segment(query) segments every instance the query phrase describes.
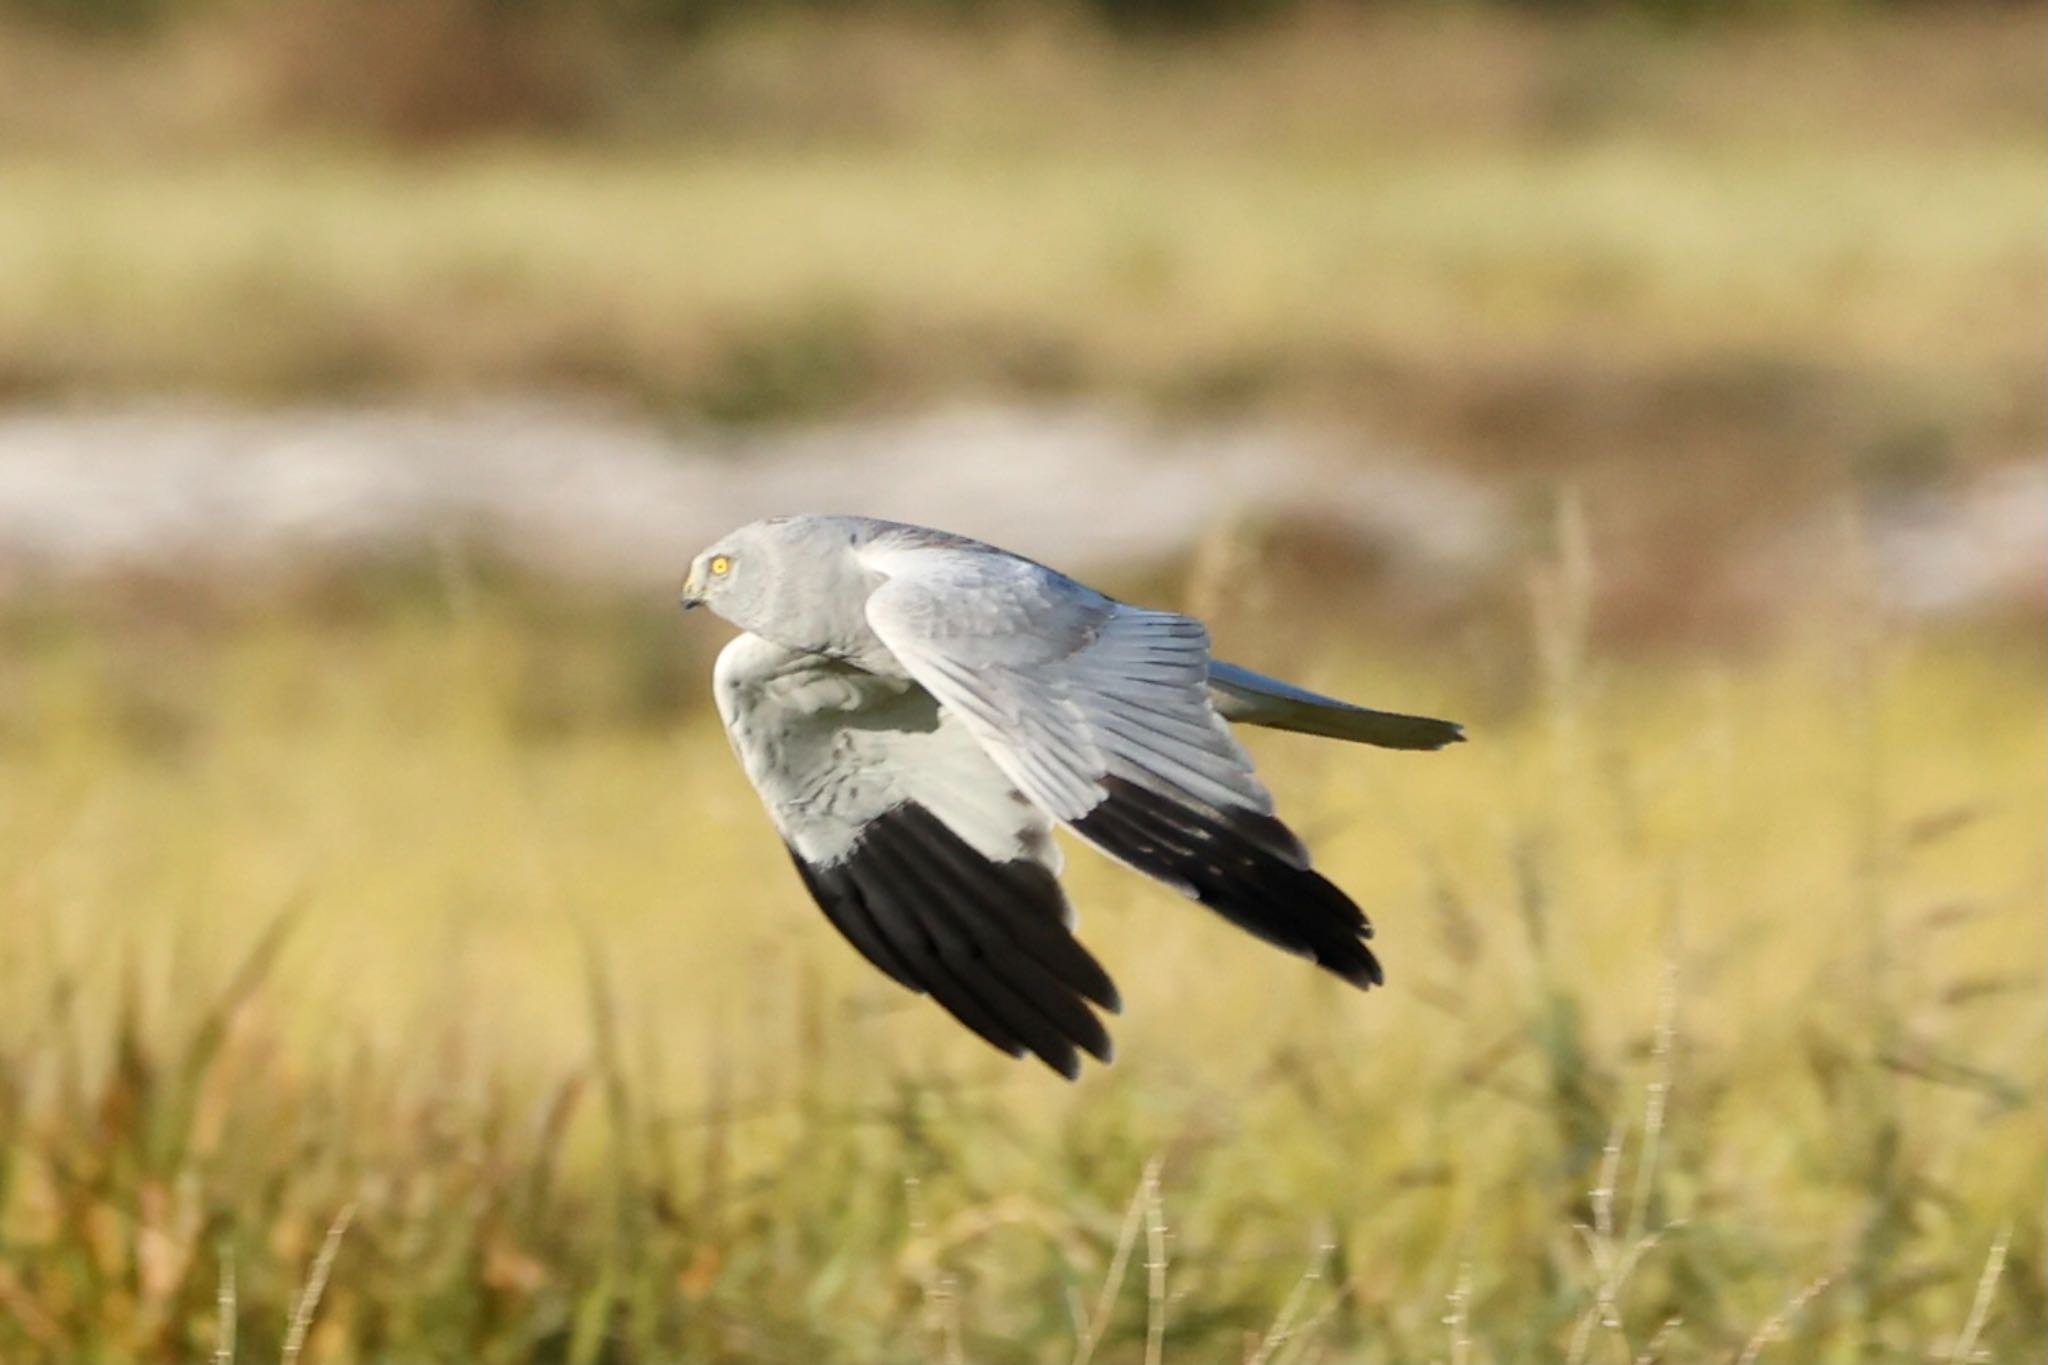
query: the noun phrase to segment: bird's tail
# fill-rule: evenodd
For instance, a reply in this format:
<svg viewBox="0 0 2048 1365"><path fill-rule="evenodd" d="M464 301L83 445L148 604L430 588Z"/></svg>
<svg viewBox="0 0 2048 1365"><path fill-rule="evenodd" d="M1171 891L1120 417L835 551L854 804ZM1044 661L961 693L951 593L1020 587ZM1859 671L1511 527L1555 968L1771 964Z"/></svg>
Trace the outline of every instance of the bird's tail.
<svg viewBox="0 0 2048 1365"><path fill-rule="evenodd" d="M1397 749L1434 750L1465 739L1461 725L1443 720L1373 710L1324 696L1232 664L1212 660L1209 669L1209 697L1218 714L1228 720Z"/></svg>

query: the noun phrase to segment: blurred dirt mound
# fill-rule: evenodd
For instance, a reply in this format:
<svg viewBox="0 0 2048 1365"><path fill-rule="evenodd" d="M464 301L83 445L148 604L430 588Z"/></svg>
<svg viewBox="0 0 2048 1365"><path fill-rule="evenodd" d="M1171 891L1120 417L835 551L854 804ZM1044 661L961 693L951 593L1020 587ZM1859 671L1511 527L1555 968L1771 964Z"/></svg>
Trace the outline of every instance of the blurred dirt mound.
<svg viewBox="0 0 2048 1365"><path fill-rule="evenodd" d="M0 417L0 585L60 582L131 573L226 576L431 550L451 540L528 569L627 585L669 586L705 540L753 518L799 510L855 511L955 528L1057 562L1081 566L1144 565L1188 550L1205 531L1232 517L1312 514L1367 543L1389 568L1455 584L1483 571L1501 550L1507 532L1499 501L1469 480L1362 448L1357 438L1283 425L1160 425L1112 408L950 408L925 415L748 433L665 429L601 405L505 401L430 408L306 409L260 414L190 407L132 407L100 412L47 411Z"/></svg>
<svg viewBox="0 0 2048 1365"><path fill-rule="evenodd" d="M956 406L916 415L767 428L667 427L604 403L502 400L433 406L303 408L260 412L181 405L0 415L0 594L141 577L227 590L455 551L543 578L666 592L696 548L737 523L796 510L859 512L953 528L1084 573L1188 564L1196 597L1258 583L1286 596L1348 591L1429 621L1524 600L1521 580L1548 551L1554 503L1514 477L1397 453L1358 431L1280 421L1166 422L1115 406ZM2048 600L2048 465L2018 459L1919 483L1863 489L1847 497L1793 499L1760 521L1687 527L1669 554L1636 545L1606 559L1592 608L1595 632L1619 642L1692 636L1726 640L1781 621L1805 594L1844 586L1903 616L2039 611Z"/></svg>

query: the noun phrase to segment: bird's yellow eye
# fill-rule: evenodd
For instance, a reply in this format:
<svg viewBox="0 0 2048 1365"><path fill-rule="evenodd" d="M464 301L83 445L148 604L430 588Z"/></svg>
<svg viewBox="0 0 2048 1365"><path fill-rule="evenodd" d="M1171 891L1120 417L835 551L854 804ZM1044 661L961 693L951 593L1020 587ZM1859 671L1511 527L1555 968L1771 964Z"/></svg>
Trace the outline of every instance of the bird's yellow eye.
<svg viewBox="0 0 2048 1365"><path fill-rule="evenodd" d="M708 566L710 573L716 576L722 576L729 572L732 560L727 556L718 554L711 559Z"/></svg>

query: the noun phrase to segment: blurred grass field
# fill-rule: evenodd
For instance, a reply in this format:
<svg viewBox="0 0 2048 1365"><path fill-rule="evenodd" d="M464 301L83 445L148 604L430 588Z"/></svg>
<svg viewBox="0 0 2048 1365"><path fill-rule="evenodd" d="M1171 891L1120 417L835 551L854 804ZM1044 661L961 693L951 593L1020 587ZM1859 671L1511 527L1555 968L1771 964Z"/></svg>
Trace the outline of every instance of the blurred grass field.
<svg viewBox="0 0 2048 1365"><path fill-rule="evenodd" d="M419 165L322 152L285 174L265 158L104 168L70 161L10 164L1 240L5 362L19 388L126 382L268 395L572 381L624 386L654 401L736 417L778 416L973 387L1041 393L1110 386L1188 405L1294 392L1329 403L1375 369L1453 379L1601 351L1617 374L1813 364L1870 381L1903 372L1950 390L2010 380L2031 356L2039 286L2038 144L1898 150L1646 146L1622 137L1532 154L1482 150L1446 159L1440 147L1189 154L1140 148L1001 153L923 148L570 154L517 147L453 153Z"/></svg>
<svg viewBox="0 0 2048 1365"><path fill-rule="evenodd" d="M273 1358L324 1232L348 1208L307 1359L1059 1359L1075 1353L1148 1161L1158 1160L1166 1288L1148 1296L1143 1235L1099 1330L1098 1360L1138 1360L1158 1322L1167 1359L1532 1360L1735 1359L1784 1311L1778 1359L2026 1359L2041 1340L2043 741L2038 652L1994 636L1918 637L1832 613L1792 643L1712 666L1588 653L1568 604L1543 614L1523 660L1323 653L1313 681L1473 721L1473 744L1439 755L1392 755L1259 735L1254 746L1286 810L1378 920L1390 987L1361 998L1077 848L1069 872L1087 938L1124 987L1118 1062L1073 1086L998 1056L861 964L806 901L694 688L703 645L678 624L487 591L364 616L279 616L231 630L18 619L0 678L0 837L10 929L0 952L0 1354L11 1360L202 1358L216 1347L222 1275L231 1273L239 1359ZM1973 1343L1962 1340L1994 1245L2005 1255Z"/></svg>
<svg viewBox="0 0 2048 1365"><path fill-rule="evenodd" d="M531 1360L1354 1361L2035 1360L2048 1330L2043 647L2034 597L1940 621L1887 615L1866 558L1812 543L2039 450L2043 218L2039 15L2021 7L1826 7L1774 24L1303 5L1280 22L1154 39L1107 35L1060 10L789 9L645 41L586 26L587 6L367 0L128 6L160 28L98 36L0 16L0 399L87 412L141 395L269 406L594 391L682 423L816 418L978 399L1132 401L1182 422L1304 418L1450 468L1513 505L1497 571L1418 603L1333 526L1249 525L1242 551L1104 585L1210 618L1225 655L1372 703L1466 720L1474 742L1431 756L1251 737L1281 808L1376 920L1389 988L1360 998L1078 847L1067 874L1086 937L1124 989L1118 1061L1073 1085L1000 1057L860 963L805 898L705 704L716 627L619 596L442 561L211 587L170 567L0 601L0 1360Z"/></svg>
<svg viewBox="0 0 2048 1365"><path fill-rule="evenodd" d="M1678 32L1613 20L1319 16L1208 41L1122 44L1045 20L950 27L875 16L785 18L629 49L531 37L542 75L585 92L576 114L446 64L527 66L466 30L408 32L372 0L234 11L139 52L0 33L0 390L27 396L192 389L266 399L562 385L630 392L656 408L743 419L915 403L968 390L1005 393L1133 392L1171 408L1302 402L1376 418L1474 402L1520 375L1572 394L1591 382L1654 402L1674 388L1718 386L1764 408L1790 384L1840 388L1851 405L1901 393L1951 425L1984 426L2033 387L2041 290L2040 115L2034 17L2021 9Z"/></svg>

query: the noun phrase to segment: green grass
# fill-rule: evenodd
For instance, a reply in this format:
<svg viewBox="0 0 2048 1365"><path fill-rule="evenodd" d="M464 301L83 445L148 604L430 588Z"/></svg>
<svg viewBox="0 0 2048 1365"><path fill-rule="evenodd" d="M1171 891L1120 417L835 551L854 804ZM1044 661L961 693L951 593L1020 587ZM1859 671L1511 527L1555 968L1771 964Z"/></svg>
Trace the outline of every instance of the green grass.
<svg viewBox="0 0 2048 1365"><path fill-rule="evenodd" d="M346 1209L306 1359L1068 1359L1127 1236L1134 1238L1093 1358L1138 1361L1155 1329L1166 1359L1531 1360L1732 1359L1809 1284L1770 1359L1949 1359L1995 1244L2007 1250L1976 1341L1990 1359L2024 1359L2043 1333L2042 744L2038 652L2008 642L1864 632L1820 615L1789 644L1717 663L1588 657L1559 613L1541 658L1305 662L1311 681L1474 722L1474 743L1441 755L1388 755L1266 735L1253 742L1282 806L1378 922L1389 987L1360 997L1078 848L1068 874L1087 938L1124 988L1118 1062L1073 1084L999 1056L862 965L807 902L693 685L705 642L663 616L537 609L492 590L458 613L426 605L205 627L21 617L0 666L0 1357L202 1359L215 1349L223 1268L231 1266L237 1359L274 1359L323 1236ZM1659 1232L1624 1276L1617 1256Z"/></svg>

